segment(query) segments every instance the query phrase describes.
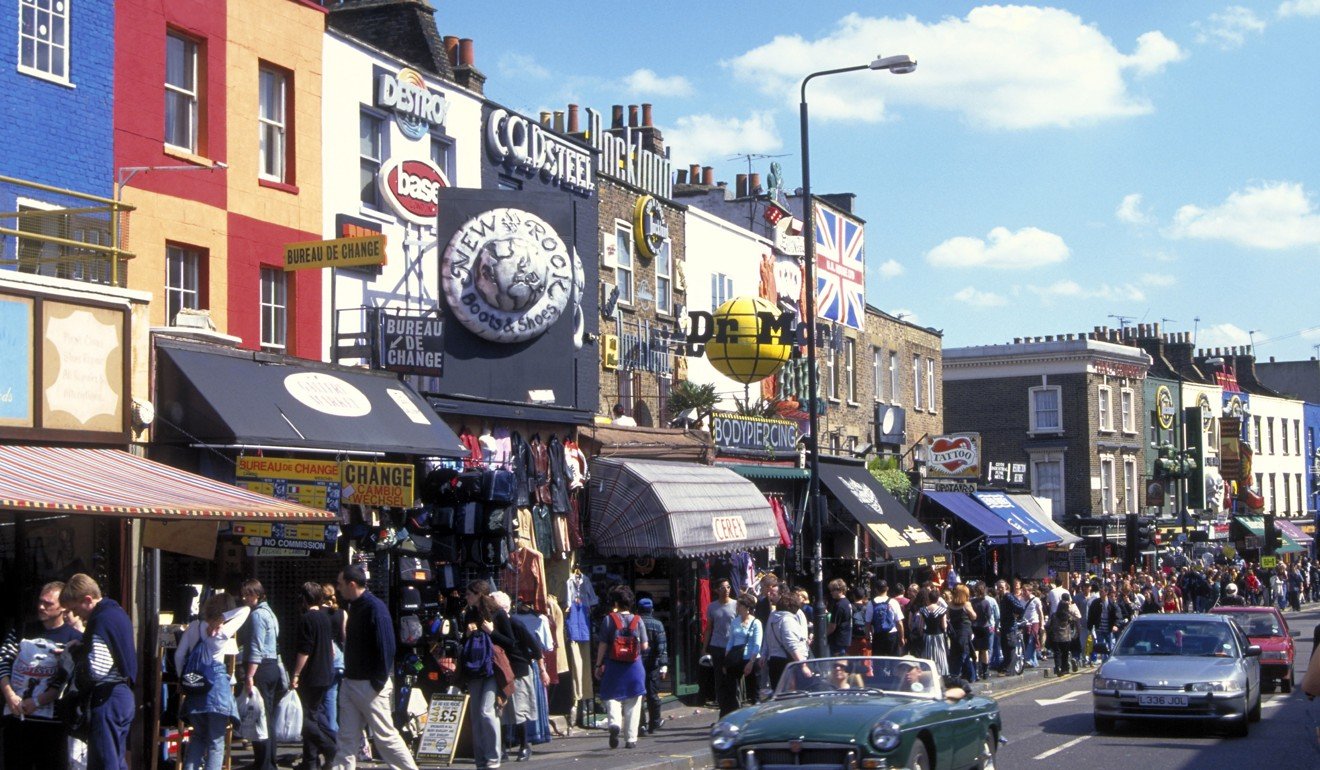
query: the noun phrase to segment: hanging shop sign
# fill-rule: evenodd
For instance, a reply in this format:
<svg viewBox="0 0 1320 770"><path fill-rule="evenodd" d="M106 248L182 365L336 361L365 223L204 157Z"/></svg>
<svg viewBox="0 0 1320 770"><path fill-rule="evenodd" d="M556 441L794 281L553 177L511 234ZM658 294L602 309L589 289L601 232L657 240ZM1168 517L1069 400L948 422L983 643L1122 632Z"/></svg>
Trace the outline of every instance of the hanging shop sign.
<svg viewBox="0 0 1320 770"><path fill-rule="evenodd" d="M338 513L340 508L340 468L337 462L330 460L273 458L253 456L242 456L237 460L236 477L237 485L256 492L313 508L322 509Z"/></svg>
<svg viewBox="0 0 1320 770"><path fill-rule="evenodd" d="M634 239L642 256L646 258L655 258L669 240L669 232L661 205L653 196L645 195L638 198L634 207L633 224Z"/></svg>
<svg viewBox="0 0 1320 770"><path fill-rule="evenodd" d="M349 237L330 240L291 243L284 246L284 270L331 268L361 266L378 266L385 263L385 235L371 235L360 237Z"/></svg>
<svg viewBox="0 0 1320 770"><path fill-rule="evenodd" d="M341 465L342 503L366 506L397 507L405 508L413 506L415 466L408 464L355 461L344 461Z"/></svg>
<svg viewBox="0 0 1320 770"><path fill-rule="evenodd" d="M378 185L384 198L399 216L410 222L429 227L436 227L439 210L439 189L451 186L443 171L428 159L391 159L386 163L377 176Z"/></svg>
<svg viewBox="0 0 1320 770"><path fill-rule="evenodd" d="M443 319L433 315L420 315L386 311L380 311L378 315L374 366L391 371L439 377L443 375L444 353Z"/></svg>
<svg viewBox="0 0 1320 770"><path fill-rule="evenodd" d="M1169 387L1162 385L1156 389L1156 398L1158 422L1161 428L1165 430L1171 430L1174 425L1174 420L1176 411L1173 398Z"/></svg>
<svg viewBox="0 0 1320 770"><path fill-rule="evenodd" d="M717 454L768 459L792 459L797 458L798 426L790 421L716 412L711 415L710 430Z"/></svg>
<svg viewBox="0 0 1320 770"><path fill-rule="evenodd" d="M602 175L624 182L663 198L672 198L673 177L669 158L646 147L645 133L635 127L625 126L620 129L608 130L604 129L601 115L588 107L587 112L589 129L588 136L592 145L601 155L599 171Z"/></svg>
<svg viewBox="0 0 1320 770"><path fill-rule="evenodd" d="M245 547L249 556L305 557L315 553L323 553L333 549L339 534L338 526L334 525L252 522L234 522L218 534L223 537L236 540Z"/></svg>
<svg viewBox="0 0 1320 770"><path fill-rule="evenodd" d="M979 433L969 432L943 435L931 438L926 445L927 478L953 478L978 479L981 474L981 437Z"/></svg>
<svg viewBox="0 0 1320 770"><path fill-rule="evenodd" d="M536 214L516 208L494 208L472 218L459 227L443 252L441 285L449 305L457 320L476 336L498 343L518 343L541 336L565 314L577 314L584 285L584 268L575 250L571 251L552 226Z"/></svg>
<svg viewBox="0 0 1320 770"><path fill-rule="evenodd" d="M690 311L686 347L686 356L705 356L717 370L729 377L743 383L756 382L774 374L789 359L798 334L797 318L794 314L781 312L770 302L755 296L744 296L725 301L714 313L703 311Z"/></svg>
<svg viewBox="0 0 1320 770"><path fill-rule="evenodd" d="M713 537L716 542L737 542L745 540L749 537L745 519L739 515L712 516Z"/></svg>
<svg viewBox="0 0 1320 770"><path fill-rule="evenodd" d="M449 105L445 95L428 88L420 73L410 68L402 68L396 74L376 65L373 75L376 83L375 105L393 113L396 123L403 134L413 140L420 140L427 136L432 129L443 126Z"/></svg>
<svg viewBox="0 0 1320 770"><path fill-rule="evenodd" d="M486 149L495 162L503 164L507 170L520 172L526 175L539 175L549 183L577 192L588 193L595 188L591 165L592 155L581 147L557 135L531 119L501 108L493 110L487 116L484 134Z"/></svg>

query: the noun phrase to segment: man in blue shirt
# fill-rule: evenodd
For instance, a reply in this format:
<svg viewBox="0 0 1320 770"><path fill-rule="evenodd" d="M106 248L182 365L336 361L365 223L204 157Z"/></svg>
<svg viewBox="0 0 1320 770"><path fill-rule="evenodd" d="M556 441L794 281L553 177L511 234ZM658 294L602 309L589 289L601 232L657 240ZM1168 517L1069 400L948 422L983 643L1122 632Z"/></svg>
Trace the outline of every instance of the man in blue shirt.
<svg viewBox="0 0 1320 770"><path fill-rule="evenodd" d="M60 604L83 620L85 628L81 641L70 645L76 662L76 681L92 683L89 692L82 694L88 710L87 730L88 770L126 770L127 737L134 718L135 702L132 688L138 670L131 619L118 603L102 596L100 587L92 577L79 573L71 577L60 593Z"/></svg>
<svg viewBox="0 0 1320 770"><path fill-rule="evenodd" d="M349 602L344 651L344 677L340 686L337 752L329 770L355 770L357 757L363 746L363 730L369 731L382 760L395 770L418 770L410 752L394 726L392 716L393 687L390 677L394 664L396 642L391 618L384 603L367 589L367 576L363 566L352 564L340 571L337 583L338 592Z"/></svg>

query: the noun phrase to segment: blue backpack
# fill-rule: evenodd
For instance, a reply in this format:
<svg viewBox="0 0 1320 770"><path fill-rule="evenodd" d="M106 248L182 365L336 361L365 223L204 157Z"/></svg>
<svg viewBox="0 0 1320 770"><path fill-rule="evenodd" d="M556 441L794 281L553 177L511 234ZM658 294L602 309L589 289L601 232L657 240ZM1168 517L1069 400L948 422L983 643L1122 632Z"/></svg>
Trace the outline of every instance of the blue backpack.
<svg viewBox="0 0 1320 770"><path fill-rule="evenodd" d="M470 678L482 678L494 676L494 665L492 643L489 634L479 630L469 635L463 644L461 655L461 663L464 674Z"/></svg>
<svg viewBox="0 0 1320 770"><path fill-rule="evenodd" d="M185 661L184 669L179 676L179 687L183 694L192 696L205 694L211 689L215 666L215 661L204 645L203 641L199 639L190 650Z"/></svg>
<svg viewBox="0 0 1320 770"><path fill-rule="evenodd" d="M873 603L872 622L873 632L881 634L889 634L896 630L896 619L889 598L883 602L879 603Z"/></svg>

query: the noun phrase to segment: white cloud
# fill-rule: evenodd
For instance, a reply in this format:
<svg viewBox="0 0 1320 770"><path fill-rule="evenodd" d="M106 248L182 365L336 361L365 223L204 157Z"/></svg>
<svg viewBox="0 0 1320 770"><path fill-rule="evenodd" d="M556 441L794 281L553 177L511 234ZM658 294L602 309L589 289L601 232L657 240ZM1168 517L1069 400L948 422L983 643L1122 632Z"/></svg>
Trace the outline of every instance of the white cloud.
<svg viewBox="0 0 1320 770"><path fill-rule="evenodd" d="M783 145L771 113L754 113L746 118L722 118L707 114L681 116L674 125L663 129L664 136L671 149L671 155L676 167L681 168L690 163L709 164L735 153L763 153L780 149Z"/></svg>
<svg viewBox="0 0 1320 770"><path fill-rule="evenodd" d="M1176 285L1177 281L1176 276L1170 274L1154 273L1143 273L1140 277L1140 282L1146 286L1155 287L1167 287Z"/></svg>
<svg viewBox="0 0 1320 770"><path fill-rule="evenodd" d="M1206 22L1194 22L1193 26L1198 32L1196 40L1202 44L1214 44L1222 50L1231 50L1243 46L1249 33L1262 34L1266 28L1266 24L1250 9L1240 6L1229 6L1221 12L1211 14Z"/></svg>
<svg viewBox="0 0 1320 770"><path fill-rule="evenodd" d="M953 295L954 300L976 307L983 308L1002 306L1008 304L1008 300L1002 295L992 292L979 290L972 286L968 286Z"/></svg>
<svg viewBox="0 0 1320 770"><path fill-rule="evenodd" d="M1114 213L1118 220L1131 224L1145 224L1151 222L1151 217L1141 209L1142 197L1141 193L1133 193L1125 195Z"/></svg>
<svg viewBox="0 0 1320 770"><path fill-rule="evenodd" d="M1320 16L1320 0L1290 0L1280 5L1277 12L1280 17L1297 16Z"/></svg>
<svg viewBox="0 0 1320 770"><path fill-rule="evenodd" d="M878 269L881 277L888 279L902 275L906 271L902 264L893 259L889 259L880 265Z"/></svg>
<svg viewBox="0 0 1320 770"><path fill-rule="evenodd" d="M651 95L660 96L680 97L690 95L693 89L690 82L683 76L660 77L652 70L643 68L632 72L624 78L624 85L629 94L635 96L647 96Z"/></svg>
<svg viewBox="0 0 1320 770"><path fill-rule="evenodd" d="M550 71L530 56L518 53L508 53L501 56L496 64L501 77L543 80L550 78Z"/></svg>
<svg viewBox="0 0 1320 770"><path fill-rule="evenodd" d="M1209 326L1198 331L1196 340L1198 348L1219 347L1226 347L1247 345L1251 343L1251 333L1231 323L1222 323Z"/></svg>
<svg viewBox="0 0 1320 770"><path fill-rule="evenodd" d="M1012 233L1006 227L996 227L989 232L987 240L964 236L950 238L926 253L926 260L935 267L984 267L996 269L1029 269L1066 261L1070 252L1061 236L1033 227L1026 227Z"/></svg>
<svg viewBox="0 0 1320 770"><path fill-rule="evenodd" d="M1085 287L1075 281L1065 279L1046 286L1031 285L1026 288L1036 294L1047 304L1063 300L1085 300L1096 299L1121 302L1137 302L1144 301L1146 297L1143 291L1133 284L1123 284L1119 285L1101 284L1092 288Z"/></svg>
<svg viewBox="0 0 1320 770"><path fill-rule="evenodd" d="M902 51L920 62L916 73L904 76L863 72L813 81L808 94L812 117L876 122L885 119L889 103L912 104L961 113L973 125L995 129L1020 129L1075 126L1151 112L1151 104L1129 90L1129 77L1155 74L1186 56L1184 50L1158 30L1139 35L1132 54L1124 54L1093 25L1066 10L1017 6L979 6L962 18L948 17L928 24L911 17L882 19L849 14L825 35L811 41L796 35L780 36L725 63L737 77L766 93L796 104L803 73L869 61L877 54L876 41L902 41Z"/></svg>
<svg viewBox="0 0 1320 770"><path fill-rule="evenodd" d="M1309 246L1320 246L1320 213L1300 183L1286 182L1264 182L1230 194L1222 204L1206 209L1189 203L1179 208L1169 231L1170 237L1225 241L1249 248L1277 250Z"/></svg>

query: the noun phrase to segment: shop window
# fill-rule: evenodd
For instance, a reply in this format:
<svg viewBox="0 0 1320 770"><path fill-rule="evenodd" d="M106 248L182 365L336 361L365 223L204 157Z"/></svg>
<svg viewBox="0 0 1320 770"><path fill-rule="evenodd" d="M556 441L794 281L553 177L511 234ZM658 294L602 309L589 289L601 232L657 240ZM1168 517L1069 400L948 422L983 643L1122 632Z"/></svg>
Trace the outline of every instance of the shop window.
<svg viewBox="0 0 1320 770"><path fill-rule="evenodd" d="M923 408L922 399L923 385L922 376L921 357L913 354L912 362L913 404L913 410L920 410Z"/></svg>
<svg viewBox="0 0 1320 770"><path fill-rule="evenodd" d="M1113 431L1112 408L1112 389L1108 386L1102 385L1097 388L1098 429L1103 432Z"/></svg>
<svg viewBox="0 0 1320 770"><path fill-rule="evenodd" d="M1122 431L1127 434L1136 434L1135 413L1135 400L1134 391L1129 388L1123 388L1120 392L1120 404Z"/></svg>
<svg viewBox="0 0 1320 770"><path fill-rule="evenodd" d="M1061 392L1058 386L1042 386L1029 389L1029 401L1030 433L1059 433L1063 432L1061 417Z"/></svg>
<svg viewBox="0 0 1320 770"><path fill-rule="evenodd" d="M712 313L721 305L733 296L733 281L731 277L718 273L711 275L711 309Z"/></svg>
<svg viewBox="0 0 1320 770"><path fill-rule="evenodd" d="M67 83L69 75L69 0L19 0L19 48L18 71Z"/></svg>
<svg viewBox="0 0 1320 770"><path fill-rule="evenodd" d="M1112 515L1115 511L1114 498L1115 463L1113 457L1101 457L1099 465L1100 475L1100 505L1102 513L1106 515Z"/></svg>
<svg viewBox="0 0 1320 770"><path fill-rule="evenodd" d="M360 114L359 130L360 176L360 201L364 206L378 210L383 210L383 203L377 184L377 180L387 152L386 123L383 117L375 113L364 109Z"/></svg>
<svg viewBox="0 0 1320 770"><path fill-rule="evenodd" d="M1064 512L1064 488L1063 483L1064 463L1062 455L1049 454L1032 458L1031 484L1032 494L1052 501L1052 516L1056 519L1061 518Z"/></svg>
<svg viewBox="0 0 1320 770"><path fill-rule="evenodd" d="M283 269L268 267L261 267L261 344L263 348L278 349L282 350L286 347L287 329L287 274Z"/></svg>
<svg viewBox="0 0 1320 770"><path fill-rule="evenodd" d="M1123 513L1137 513L1137 467L1135 458L1124 458L1123 465Z"/></svg>
<svg viewBox="0 0 1320 770"><path fill-rule="evenodd" d="M927 410L932 414L936 412L936 406L937 402L936 393L936 386L934 358L927 358L925 362L926 368L925 374L927 395Z"/></svg>
<svg viewBox="0 0 1320 770"><path fill-rule="evenodd" d="M166 290L166 325L174 325L179 311L184 309L197 310L202 308L202 291L201 287L203 266L206 262L205 254L202 250L182 245L168 244L166 248L167 263Z"/></svg>
<svg viewBox="0 0 1320 770"><path fill-rule="evenodd" d="M165 143L192 153L199 153L198 136L201 97L199 83L199 43L173 31L167 34L165 77Z"/></svg>
<svg viewBox="0 0 1320 770"><path fill-rule="evenodd" d="M882 373L882 358L883 352L881 348L872 347L872 380L873 400L879 403L882 399L882 389L883 385L881 377Z"/></svg>
<svg viewBox="0 0 1320 770"><path fill-rule="evenodd" d="M856 360L856 340L852 338L844 338L844 369L847 397L849 403L857 403Z"/></svg>
<svg viewBox="0 0 1320 770"><path fill-rule="evenodd" d="M289 73L269 65L261 65L259 72L259 91L260 95L259 116L259 178L281 183L289 182L288 143L288 102L290 79Z"/></svg>
<svg viewBox="0 0 1320 770"><path fill-rule="evenodd" d="M616 246L616 280L619 290L619 303L625 305L632 304L634 297L633 244L631 223L616 220L615 236Z"/></svg>
<svg viewBox="0 0 1320 770"><path fill-rule="evenodd" d="M890 402L895 405L900 404L900 388L899 357L897 351L890 351L888 355Z"/></svg>

